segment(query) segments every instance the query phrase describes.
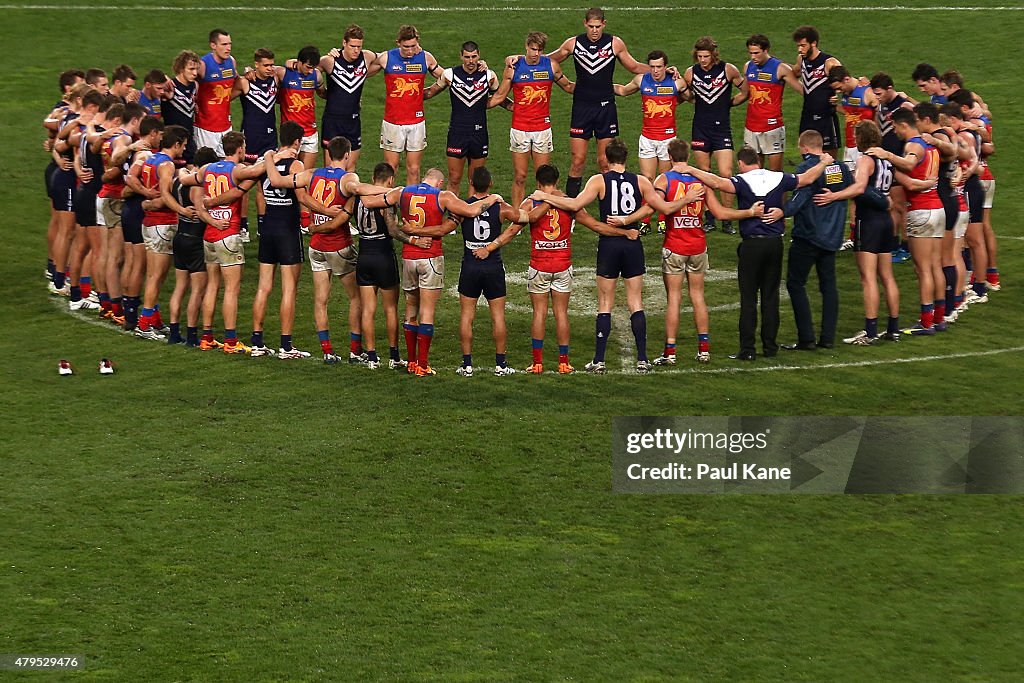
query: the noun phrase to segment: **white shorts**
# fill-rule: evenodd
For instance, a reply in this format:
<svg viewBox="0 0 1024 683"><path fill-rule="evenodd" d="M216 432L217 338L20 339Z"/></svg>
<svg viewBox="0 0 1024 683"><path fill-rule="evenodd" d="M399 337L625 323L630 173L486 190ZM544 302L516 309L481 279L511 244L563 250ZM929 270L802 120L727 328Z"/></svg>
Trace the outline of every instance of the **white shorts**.
<svg viewBox="0 0 1024 683"><path fill-rule="evenodd" d="M562 293L572 293L574 285L574 278L571 265L569 268L555 273L540 271L532 267L528 267L527 276L527 289L530 294L545 294L550 291Z"/></svg>
<svg viewBox="0 0 1024 683"><path fill-rule="evenodd" d="M957 220L954 226L954 239L961 239L965 236L969 222L969 211L960 211L958 214Z"/></svg>
<svg viewBox="0 0 1024 683"><path fill-rule="evenodd" d="M299 150L300 153L311 153L315 154L319 152L320 148L319 143L319 135L315 131L313 134L302 137Z"/></svg>
<svg viewBox="0 0 1024 683"><path fill-rule="evenodd" d="M382 121L381 127L380 146L383 150L394 152L416 152L421 151L427 147L425 120L414 124L400 125Z"/></svg>
<svg viewBox="0 0 1024 683"><path fill-rule="evenodd" d="M668 150L668 145L675 137L664 140L653 140L642 135L639 138L639 158L648 159L656 158L663 161L670 161Z"/></svg>
<svg viewBox="0 0 1024 683"><path fill-rule="evenodd" d="M354 244L341 250L325 252L309 247L308 252L310 265L313 272L329 272L338 277L342 277L356 271L357 252Z"/></svg>
<svg viewBox="0 0 1024 683"><path fill-rule="evenodd" d="M844 161L851 172L855 172L858 159L862 153L855 147L845 147Z"/></svg>
<svg viewBox="0 0 1024 683"><path fill-rule="evenodd" d="M232 234L214 242L204 241L204 263L211 265L215 263L222 267L243 265L245 261L244 252L244 245L240 234Z"/></svg>
<svg viewBox="0 0 1024 683"><path fill-rule="evenodd" d="M177 223L174 224L142 226L143 240L146 249L156 254L167 255L173 255L172 243L177 230Z"/></svg>
<svg viewBox="0 0 1024 683"><path fill-rule="evenodd" d="M709 260L707 251L696 255L688 255L678 254L668 249L662 248L662 270L665 275L681 275L689 273L706 273L709 268Z"/></svg>
<svg viewBox="0 0 1024 683"><path fill-rule="evenodd" d="M756 153L767 155L780 154L785 151L786 141L786 130L784 126L772 130L761 132L754 132L744 128L744 144L752 148Z"/></svg>
<svg viewBox="0 0 1024 683"><path fill-rule="evenodd" d="M442 289L444 274L444 255L431 258L415 259L403 259L402 274L402 287L404 291L412 291L418 289Z"/></svg>
<svg viewBox="0 0 1024 683"><path fill-rule="evenodd" d="M945 213L943 209L920 209L908 211L906 222L907 237L915 238L941 238L945 231Z"/></svg>
<svg viewBox="0 0 1024 683"><path fill-rule="evenodd" d="M993 202L995 190L995 179L989 180L981 180L980 182L984 192L983 209L991 209L993 206Z"/></svg>
<svg viewBox="0 0 1024 683"><path fill-rule="evenodd" d="M550 128L539 131L522 131L512 128L510 131L510 151L514 153L529 153L532 151L543 154L550 154L553 150L553 143L552 132Z"/></svg>
<svg viewBox="0 0 1024 683"><path fill-rule="evenodd" d="M114 197L98 198L98 209L97 214L100 225L110 228L116 228L121 227L121 215L124 202L122 199Z"/></svg>
<svg viewBox="0 0 1024 683"><path fill-rule="evenodd" d="M209 131L195 126L193 135L196 148L208 147L214 150L219 157L224 157L224 151L222 143L222 138L226 133L231 132L230 128L220 132Z"/></svg>

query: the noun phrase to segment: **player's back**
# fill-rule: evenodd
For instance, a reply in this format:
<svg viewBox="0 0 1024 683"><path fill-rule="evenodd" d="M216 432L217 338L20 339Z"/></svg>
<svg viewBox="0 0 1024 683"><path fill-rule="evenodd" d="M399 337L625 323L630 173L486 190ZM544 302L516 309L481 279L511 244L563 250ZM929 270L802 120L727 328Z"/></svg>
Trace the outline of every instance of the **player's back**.
<svg viewBox="0 0 1024 683"><path fill-rule="evenodd" d="M441 208L439 199L441 190L425 183L403 188L399 204L400 213L404 222L416 228L438 226L442 224L444 216ZM441 239L436 238L431 241L431 246L425 249L411 244L404 244L403 249L403 259L417 259L432 258L443 255Z"/></svg>
<svg viewBox="0 0 1024 683"><path fill-rule="evenodd" d="M702 254L707 249L706 236L703 226L704 199L702 198L681 207L677 212L667 215L664 247L677 254L686 255ZM683 198L691 186L702 184L694 176L670 170L664 174L667 181L665 196L666 201L673 202Z"/></svg>
<svg viewBox="0 0 1024 683"><path fill-rule="evenodd" d="M605 192L599 203L601 220L605 222L611 217L625 217L636 211L643 202L637 174L626 171L608 171L602 174Z"/></svg>

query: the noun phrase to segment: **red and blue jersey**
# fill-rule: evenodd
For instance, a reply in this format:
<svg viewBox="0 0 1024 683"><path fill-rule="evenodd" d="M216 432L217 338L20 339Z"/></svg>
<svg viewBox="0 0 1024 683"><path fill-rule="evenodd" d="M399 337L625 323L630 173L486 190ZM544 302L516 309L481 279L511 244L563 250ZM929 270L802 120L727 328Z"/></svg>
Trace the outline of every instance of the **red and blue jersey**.
<svg viewBox="0 0 1024 683"><path fill-rule="evenodd" d="M907 141L907 144L916 143L923 147L924 153L921 159L908 175L912 179L923 180L938 177L940 161L940 155L938 149L924 141L921 137L915 137ZM907 189L906 194L910 210L920 210L943 209L942 201L934 186L928 190L916 191Z"/></svg>
<svg viewBox="0 0 1024 683"><path fill-rule="evenodd" d="M845 118L845 143L848 148L856 148L855 133L855 128L858 123L865 120L874 120L876 110L874 106L867 103L866 95L869 89L867 85L859 85L848 94L842 95L841 100Z"/></svg>
<svg viewBox="0 0 1024 683"><path fill-rule="evenodd" d="M219 132L231 129L231 93L237 74L233 58L229 58L223 62L218 62L212 52L202 57L206 73L199 79L196 102L195 125L205 130Z"/></svg>
<svg viewBox="0 0 1024 683"><path fill-rule="evenodd" d="M664 247L676 254L690 256L704 253L707 249L706 234L703 228L704 198L683 206L678 212L666 216L666 225ZM691 186L702 184L694 176L673 171L667 171L665 176L668 183L665 194L666 201L673 202L683 198Z"/></svg>
<svg viewBox="0 0 1024 683"><path fill-rule="evenodd" d="M140 181L145 188L159 190L158 166L166 162L173 162L171 157L163 152L158 152L152 154L145 159L140 171ZM177 223L178 216L176 212L165 207L154 211L145 211L143 222L143 226L164 225L171 225Z"/></svg>
<svg viewBox="0 0 1024 683"><path fill-rule="evenodd" d="M206 197L216 198L237 186L233 177L233 172L236 165L234 161L223 160L205 166L203 184ZM241 197L227 206L217 206L207 209L212 218L219 220L229 220L228 229L222 230L207 224L204 233L204 240L208 242L215 242L235 234L239 234L241 230Z"/></svg>
<svg viewBox="0 0 1024 683"><path fill-rule="evenodd" d="M162 101L159 97L152 99L147 96L144 91L140 91L138 103L145 109L148 115L160 118L162 114Z"/></svg>
<svg viewBox="0 0 1024 683"><path fill-rule="evenodd" d="M773 130L783 126L782 101L785 83L778 76L778 71L781 61L775 57L771 57L760 67L752 60L747 63L745 75L749 85L749 101L746 118L746 128L753 132L763 132Z"/></svg>
<svg viewBox="0 0 1024 683"><path fill-rule="evenodd" d="M310 196L328 207L344 206L348 198L342 191L341 183L343 178L347 173L344 169L336 167L326 167L314 170L308 185L308 191ZM310 242L310 247L320 251L338 251L349 247L352 243L352 237L347 224L329 233L313 233ZM314 212L311 216L311 227L321 225L330 221L333 217Z"/></svg>
<svg viewBox="0 0 1024 683"><path fill-rule="evenodd" d="M414 186L408 186L403 189L399 203L399 208L403 221L411 226L419 228L437 226L443 222L444 214L439 202L439 197L441 190L425 183L421 183ZM442 240L434 237L429 248L425 249L409 244L404 244L402 255L404 259L417 259L432 258L443 255Z"/></svg>
<svg viewBox="0 0 1024 683"><path fill-rule="evenodd" d="M121 198L125 187L125 183L124 178L126 174L129 161L126 160L119 168L118 174L116 178L108 182L104 182L98 194L99 198ZM116 140L120 137L127 136L131 143L131 135L122 128L118 135L107 139L102 142L101 153L104 165L104 172L110 167L109 162L114 151L114 145Z"/></svg>
<svg viewBox="0 0 1024 683"><path fill-rule="evenodd" d="M421 52L408 59L401 57L399 48L393 48L387 54L385 77L385 87L384 120L394 125L409 125L418 123L424 120L424 84L427 73L427 66L425 52Z"/></svg>
<svg viewBox="0 0 1024 683"><path fill-rule="evenodd" d="M553 73L550 58L541 55L537 64L530 65L523 56L518 60L514 68L511 90L513 106L511 127L519 131L532 132L550 129L550 98L553 82Z"/></svg>
<svg viewBox="0 0 1024 683"><path fill-rule="evenodd" d="M572 214L564 210L551 207L540 218L530 224L531 250L529 266L536 270L548 273L559 273L571 267L571 242L574 219ZM533 201L534 207L540 202Z"/></svg>
<svg viewBox="0 0 1024 683"><path fill-rule="evenodd" d="M661 81L655 81L651 74L643 74L640 85L643 117L641 134L645 137L652 140L667 140L675 137L676 129L675 110L676 112L678 90L673 78L667 76Z"/></svg>
<svg viewBox="0 0 1024 683"><path fill-rule="evenodd" d="M296 70L286 68L279 90L278 96L281 107L281 122L294 121L302 126L304 136L310 136L316 133L317 128L316 119L315 94L320 84L319 77L319 71L315 69L306 75L302 75Z"/></svg>

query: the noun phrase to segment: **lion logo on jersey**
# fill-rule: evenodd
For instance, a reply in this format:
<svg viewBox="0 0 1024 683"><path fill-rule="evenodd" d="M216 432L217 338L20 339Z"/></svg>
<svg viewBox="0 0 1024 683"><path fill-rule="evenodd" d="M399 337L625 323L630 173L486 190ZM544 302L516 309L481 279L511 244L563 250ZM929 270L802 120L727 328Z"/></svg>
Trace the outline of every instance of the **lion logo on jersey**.
<svg viewBox="0 0 1024 683"><path fill-rule="evenodd" d="M644 116L648 118L672 116L672 102L664 102L660 103L653 100L647 100L644 104L644 108L643 112Z"/></svg>
<svg viewBox="0 0 1024 683"><path fill-rule="evenodd" d="M751 86L750 91L750 100L752 104L772 104L773 102L770 90L761 89Z"/></svg>
<svg viewBox="0 0 1024 683"><path fill-rule="evenodd" d="M409 95L418 95L421 91L421 85L419 81L400 77L395 79L393 91L388 96L397 98Z"/></svg>
<svg viewBox="0 0 1024 683"><path fill-rule="evenodd" d="M315 107L312 96L306 95L295 92L289 94L287 101L289 108L292 112L298 112L308 110L313 110Z"/></svg>
<svg viewBox="0 0 1024 683"><path fill-rule="evenodd" d="M528 85L523 88L521 99L517 104L525 106L537 103L549 101L549 94L546 89Z"/></svg>
<svg viewBox="0 0 1024 683"><path fill-rule="evenodd" d="M229 100L232 88L231 86L221 85L215 85L208 103L210 105L219 105L223 104Z"/></svg>

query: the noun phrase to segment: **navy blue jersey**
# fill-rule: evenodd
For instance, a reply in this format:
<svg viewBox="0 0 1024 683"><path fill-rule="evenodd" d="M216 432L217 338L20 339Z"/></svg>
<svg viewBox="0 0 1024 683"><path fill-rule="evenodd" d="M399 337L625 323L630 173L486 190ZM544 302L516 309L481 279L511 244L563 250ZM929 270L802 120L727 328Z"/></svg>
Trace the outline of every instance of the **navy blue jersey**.
<svg viewBox="0 0 1024 683"><path fill-rule="evenodd" d="M612 45L613 36L605 33L595 42L591 42L585 33L577 36L573 52L576 75L576 83L574 93L574 100L594 102L604 100L614 101L613 76L615 68L615 57Z"/></svg>
<svg viewBox="0 0 1024 683"><path fill-rule="evenodd" d="M694 64L691 72L692 76L691 87L694 97L694 123L719 124L728 122L732 96L732 84L729 80L726 73L726 66L724 62L718 62L708 70L704 70L699 64Z"/></svg>
<svg viewBox="0 0 1024 683"><path fill-rule="evenodd" d="M892 165L889 161L871 157L867 157L874 161L874 167L868 181L865 193L855 198L857 218L867 220L883 215L889 216L889 209L880 205L878 201L879 195L883 198L888 195L894 179L894 173Z"/></svg>
<svg viewBox="0 0 1024 683"><path fill-rule="evenodd" d="M599 202L601 221L606 222L609 217L622 217L630 215L640 207L643 202L637 175L635 173L627 172L607 171L603 176L605 187L604 197Z"/></svg>
<svg viewBox="0 0 1024 683"><path fill-rule="evenodd" d="M104 170L104 166L102 156L102 149L94 153L88 143L84 125L82 128L82 134L80 140L79 147L80 163L82 167L90 169L93 173L92 179L86 184L90 189L95 188L97 193L102 184L102 177ZM95 131L101 133L106 130L103 126L95 125Z"/></svg>
<svg viewBox="0 0 1024 683"><path fill-rule="evenodd" d="M876 109L876 121L883 136L882 147L886 150L898 155L902 156L904 145L903 141L896 135L892 121L892 114L901 107L907 101L904 97L897 95L888 103L883 103L880 99Z"/></svg>
<svg viewBox="0 0 1024 683"><path fill-rule="evenodd" d="M171 194L178 203L184 208L188 208L194 206L191 197L191 186L183 186L175 174L174 178L171 185ZM196 237L202 237L204 230L204 226L201 220L197 218L195 219L187 218L179 214L178 219L178 232Z"/></svg>
<svg viewBox="0 0 1024 683"><path fill-rule="evenodd" d="M740 210L751 208L757 201L763 201L765 211L774 208L782 208L785 192L796 189L798 185L797 177L793 174L777 172L759 168L730 178L737 194L737 205ZM767 223L760 218L745 218L740 221L740 233L744 236L757 236L780 235L784 233L785 225L783 220Z"/></svg>
<svg viewBox="0 0 1024 683"><path fill-rule="evenodd" d="M61 130L70 123L70 122L79 117L79 114L68 110L61 120L59 128ZM74 157L73 149L69 145L68 149L60 153L60 156L69 161L73 161ZM73 171L69 171L68 172L73 173Z"/></svg>
<svg viewBox="0 0 1024 683"><path fill-rule="evenodd" d="M451 114L450 129L462 132L486 130L487 103L490 92L490 82L493 71L479 69L470 75L461 65L444 70L444 77L450 84Z"/></svg>
<svg viewBox="0 0 1024 683"><path fill-rule="evenodd" d="M335 57L333 69L327 74L326 85L327 92L325 109L323 113L324 117L331 117L349 119L358 119L360 114L361 95L367 74L367 67L361 50L356 59L351 62L345 60L343 56Z"/></svg>
<svg viewBox="0 0 1024 683"><path fill-rule="evenodd" d="M500 217L501 207L498 203L494 203L475 218L463 218L461 224L464 246L463 263L471 263L478 260L471 252L476 249L484 248L498 237L501 233L502 222ZM496 249L484 262L502 263L500 249ZM465 200L469 205L487 198L471 196Z"/></svg>
<svg viewBox="0 0 1024 683"><path fill-rule="evenodd" d="M243 116L241 126L248 142L269 137L276 137L276 116L275 109L278 93L276 78L272 76L265 79L254 79L249 82L248 92L244 93L241 98Z"/></svg>
<svg viewBox="0 0 1024 683"><path fill-rule="evenodd" d="M827 79L826 61L833 56L820 51L814 59L810 59L805 56L801 61L800 68L800 79L804 94L803 112L810 113L830 112L834 108L830 101L835 92L828 86Z"/></svg>
<svg viewBox="0 0 1024 683"><path fill-rule="evenodd" d="M263 229L299 229L300 219L300 207L294 188L276 188L271 185L269 178L264 176L262 186L266 207L263 224ZM290 175L291 166L295 162L295 158L282 158L275 163L275 167L281 175Z"/></svg>
<svg viewBox="0 0 1024 683"><path fill-rule="evenodd" d="M177 125L185 128L191 138L193 133L196 108L196 98L197 86L195 82L185 85L176 78L172 79L173 87L172 96L166 103L162 110L163 121L168 125Z"/></svg>
<svg viewBox="0 0 1024 683"><path fill-rule="evenodd" d="M354 224L359 233L359 255L373 253L385 253L393 255L394 251L392 238L388 230L385 212L388 211L397 216L396 207L376 209L368 209L360 202L358 195L355 201Z"/></svg>

